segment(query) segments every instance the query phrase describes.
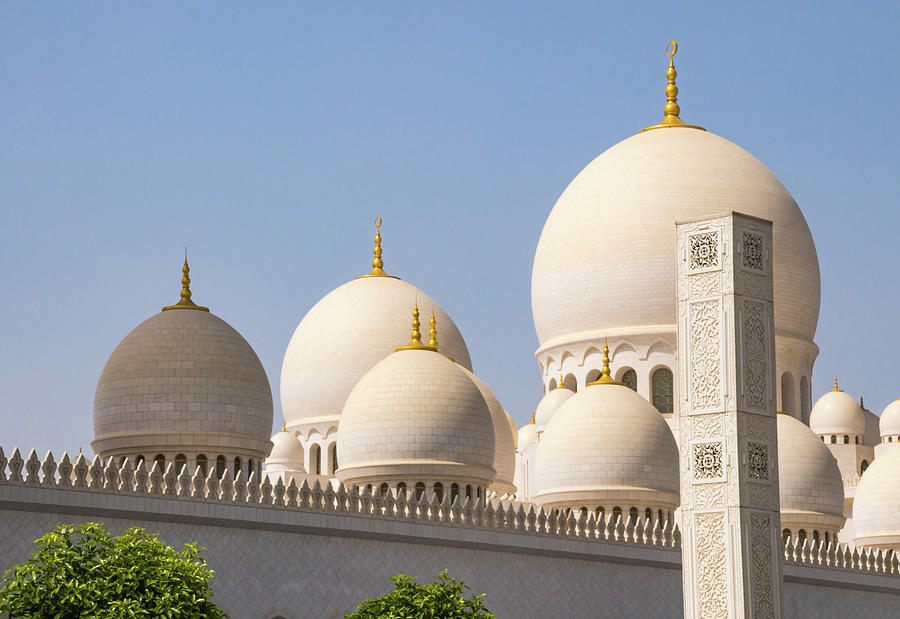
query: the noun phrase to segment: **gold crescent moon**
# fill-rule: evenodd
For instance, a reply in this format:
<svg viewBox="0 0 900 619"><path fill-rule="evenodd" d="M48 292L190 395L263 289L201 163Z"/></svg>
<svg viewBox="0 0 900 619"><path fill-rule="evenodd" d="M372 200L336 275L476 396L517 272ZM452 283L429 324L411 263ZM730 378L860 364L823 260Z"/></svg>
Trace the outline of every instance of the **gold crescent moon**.
<svg viewBox="0 0 900 619"><path fill-rule="evenodd" d="M670 40L667 44L666 49L666 53L670 58L674 56L677 52L677 48L678 48L676 40ZM671 46L671 51L668 50Z"/></svg>
<svg viewBox="0 0 900 619"><path fill-rule="evenodd" d="M379 229L382 224L382 218L379 216L377 216L374 221L375 227Z"/></svg>

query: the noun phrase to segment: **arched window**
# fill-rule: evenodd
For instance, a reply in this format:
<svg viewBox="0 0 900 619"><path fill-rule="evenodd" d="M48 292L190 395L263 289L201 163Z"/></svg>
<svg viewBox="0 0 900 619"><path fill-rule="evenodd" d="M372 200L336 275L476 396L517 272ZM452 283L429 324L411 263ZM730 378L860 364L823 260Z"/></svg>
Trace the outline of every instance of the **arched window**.
<svg viewBox="0 0 900 619"><path fill-rule="evenodd" d="M226 467L226 458L222 455L218 455L216 461L216 475L217 479L221 479L225 473Z"/></svg>
<svg viewBox="0 0 900 619"><path fill-rule="evenodd" d="M450 491L450 500L451 504L456 501L456 500L459 495L459 485L456 483L452 483Z"/></svg>
<svg viewBox="0 0 900 619"><path fill-rule="evenodd" d="M397 486L397 496L405 498L406 496L407 486L404 482L400 482Z"/></svg>
<svg viewBox="0 0 900 619"><path fill-rule="evenodd" d="M569 374L564 377L563 383L565 387L574 392L577 392L577 380L573 374Z"/></svg>
<svg viewBox="0 0 900 619"><path fill-rule="evenodd" d="M382 483L379 488L380 494L381 497L385 497L387 494L389 490L389 485L386 483Z"/></svg>
<svg viewBox="0 0 900 619"><path fill-rule="evenodd" d="M645 511L645 519L649 521L652 517L652 509L648 507L647 507Z"/></svg>
<svg viewBox="0 0 900 619"><path fill-rule="evenodd" d="M835 444L837 443L837 439L836 435L832 435L831 438L831 444Z"/></svg>
<svg viewBox="0 0 900 619"><path fill-rule="evenodd" d="M638 509L635 507L631 507L629 511L629 522L634 525L637 521L638 515Z"/></svg>
<svg viewBox="0 0 900 619"><path fill-rule="evenodd" d="M333 476L338 468L337 449L336 443L333 443L329 449L329 468L328 466L329 475Z"/></svg>
<svg viewBox="0 0 900 619"><path fill-rule="evenodd" d="M433 487L434 494L436 495L438 502L442 502L444 497L443 490L443 486L441 482L436 482Z"/></svg>
<svg viewBox="0 0 900 619"><path fill-rule="evenodd" d="M860 441L860 437L858 435L856 436L855 437L855 444L857 444L858 445Z"/></svg>
<svg viewBox="0 0 900 619"><path fill-rule="evenodd" d="M612 515L614 523L618 521L622 514L622 512L621 507L617 506L616 505L613 509Z"/></svg>
<svg viewBox="0 0 900 619"><path fill-rule="evenodd" d="M602 520L604 518L605 514L605 510L603 506L598 506L595 510L595 516L598 521Z"/></svg>
<svg viewBox="0 0 900 619"><path fill-rule="evenodd" d="M805 376L802 376L800 380L800 396L802 420L804 423L808 424L811 411L810 406L810 402L811 396L809 379Z"/></svg>
<svg viewBox="0 0 900 619"><path fill-rule="evenodd" d="M621 382L631 389L636 392L637 390L637 375L635 370L630 368L626 369L621 378Z"/></svg>
<svg viewBox="0 0 900 619"><path fill-rule="evenodd" d="M663 522L664 516L662 509L658 510L658 520L660 523Z"/></svg>
<svg viewBox="0 0 900 619"><path fill-rule="evenodd" d="M849 437L848 435L844 435L843 439L843 443L845 444L849 444Z"/></svg>
<svg viewBox="0 0 900 619"><path fill-rule="evenodd" d="M321 447L317 444L312 444L310 447L310 470L313 471L317 475L321 475Z"/></svg>
<svg viewBox="0 0 900 619"><path fill-rule="evenodd" d="M869 465L869 464L866 460L862 460L860 467L861 473L861 474L866 471Z"/></svg>
<svg viewBox="0 0 900 619"><path fill-rule="evenodd" d="M554 378L550 380L549 385L549 391L551 391L555 390L557 386L557 382L555 378Z"/></svg>
<svg viewBox="0 0 900 619"><path fill-rule="evenodd" d="M135 461L135 465L136 467L145 461L145 457L142 455L138 455Z"/></svg>
<svg viewBox="0 0 900 619"><path fill-rule="evenodd" d="M795 395L796 389L794 377L790 372L785 372L782 376L781 380L782 396L782 411L796 417L800 417L797 414L796 399Z"/></svg>
<svg viewBox="0 0 900 619"><path fill-rule="evenodd" d="M164 454L157 454L154 460L154 466L158 465L161 471L165 471L166 461Z"/></svg>
<svg viewBox="0 0 900 619"><path fill-rule="evenodd" d="M807 534L805 530L806 529L801 529L798 531L798 535L797 542L802 546L805 541L807 538Z"/></svg>
<svg viewBox="0 0 900 619"><path fill-rule="evenodd" d="M199 454L196 458L196 466L200 468L201 475L205 478L208 472L207 469L208 463L206 454Z"/></svg>
<svg viewBox="0 0 900 619"><path fill-rule="evenodd" d="M651 378L652 390L652 403L660 413L672 413L674 409L673 406L673 373L667 368L663 367L655 370Z"/></svg>
<svg viewBox="0 0 900 619"><path fill-rule="evenodd" d="M814 530L813 535L813 543L818 544L820 540L819 530Z"/></svg>
<svg viewBox="0 0 900 619"><path fill-rule="evenodd" d="M236 456L233 461L234 471L233 473L235 478L236 478L238 474L242 469L242 464L241 460L239 456Z"/></svg>
<svg viewBox="0 0 900 619"><path fill-rule="evenodd" d="M826 531L824 535L825 543L826 546L828 546L830 542L830 537L828 532Z"/></svg>
<svg viewBox="0 0 900 619"><path fill-rule="evenodd" d="M424 496L425 490L425 486L424 482L417 482L415 486L415 498L418 502Z"/></svg>
<svg viewBox="0 0 900 619"><path fill-rule="evenodd" d="M598 380L601 374L601 370L593 369L587 373L585 383L590 384Z"/></svg>
<svg viewBox="0 0 900 619"><path fill-rule="evenodd" d="M252 458L248 458L247 463L247 474L248 480L251 475L255 472Z"/></svg>
<svg viewBox="0 0 900 619"><path fill-rule="evenodd" d="M187 457L183 454L177 454L175 458L175 469L177 474L180 474L187 463Z"/></svg>
<svg viewBox="0 0 900 619"><path fill-rule="evenodd" d="M791 532L790 529L786 528L784 529L783 530L783 542L786 543L791 536Z"/></svg>
<svg viewBox="0 0 900 619"><path fill-rule="evenodd" d="M468 484L466 485L465 494L466 498L471 498L471 490L472 488L470 484Z"/></svg>
<svg viewBox="0 0 900 619"><path fill-rule="evenodd" d="M822 442L825 442L825 438L824 435L822 436L821 437Z"/></svg>
<svg viewBox="0 0 900 619"><path fill-rule="evenodd" d="M477 486L476 489L476 497L479 501L482 497L482 488L479 486Z"/></svg>

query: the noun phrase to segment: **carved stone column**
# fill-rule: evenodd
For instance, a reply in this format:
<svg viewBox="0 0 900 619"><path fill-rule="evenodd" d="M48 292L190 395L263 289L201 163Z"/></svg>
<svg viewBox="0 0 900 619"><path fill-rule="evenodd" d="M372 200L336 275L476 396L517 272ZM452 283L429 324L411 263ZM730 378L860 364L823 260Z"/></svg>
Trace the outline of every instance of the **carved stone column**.
<svg viewBox="0 0 900 619"><path fill-rule="evenodd" d="M683 573L685 618L779 618L783 616L780 551L781 545L778 482L772 252L772 223L736 212L677 223L678 271L678 356L680 388L680 458Z"/></svg>

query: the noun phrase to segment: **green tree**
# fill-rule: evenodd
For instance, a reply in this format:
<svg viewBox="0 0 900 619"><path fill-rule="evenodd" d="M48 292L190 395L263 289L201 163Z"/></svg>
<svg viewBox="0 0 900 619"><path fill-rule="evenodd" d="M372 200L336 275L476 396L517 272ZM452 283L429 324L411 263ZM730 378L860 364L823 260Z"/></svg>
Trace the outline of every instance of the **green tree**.
<svg viewBox="0 0 900 619"><path fill-rule="evenodd" d="M463 599L464 590L469 589L462 581L455 580L448 576L447 570L442 570L434 583L423 585L416 583L414 578L402 574L391 578L395 585L395 589L383 597L370 599L360 604L352 614L346 615L346 619L494 619L494 615L483 606L484 594L472 596L469 600Z"/></svg>
<svg viewBox="0 0 900 619"><path fill-rule="evenodd" d="M133 617L223 618L227 616L212 603L209 582L214 573L200 555L202 548L194 544L186 544L184 551L178 552L141 528L133 528L116 537L111 536L100 522L60 526L36 541L38 548L25 562L7 571L0 586L0 615L7 612L11 617L54 618L95 617L99 619Z"/></svg>

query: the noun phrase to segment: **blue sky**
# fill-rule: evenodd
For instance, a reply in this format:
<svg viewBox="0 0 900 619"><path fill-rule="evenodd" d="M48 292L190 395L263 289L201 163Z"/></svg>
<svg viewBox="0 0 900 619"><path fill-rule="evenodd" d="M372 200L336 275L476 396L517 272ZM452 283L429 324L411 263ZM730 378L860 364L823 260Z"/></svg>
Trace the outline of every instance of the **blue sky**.
<svg viewBox="0 0 900 619"><path fill-rule="evenodd" d="M596 155L662 117L666 40L677 38L681 116L745 147L773 170L797 199L812 229L822 269L822 298L813 399L829 388L833 376L877 413L900 394L897 372L900 247L897 46L898 3L654 3L412 3L262 3L4 3L0 4L0 262L2 269L0 384L0 444L69 451L90 447L93 391L105 360L127 331L177 298L183 247L189 245L195 299L235 326L254 347L267 370L277 403L281 360L288 340L302 316L322 295L369 268L373 216L382 215L386 269L430 292L453 316L467 340L476 370L521 425L541 395L530 306L531 262L544 220L567 183Z"/></svg>

